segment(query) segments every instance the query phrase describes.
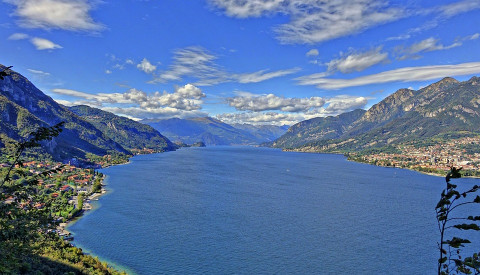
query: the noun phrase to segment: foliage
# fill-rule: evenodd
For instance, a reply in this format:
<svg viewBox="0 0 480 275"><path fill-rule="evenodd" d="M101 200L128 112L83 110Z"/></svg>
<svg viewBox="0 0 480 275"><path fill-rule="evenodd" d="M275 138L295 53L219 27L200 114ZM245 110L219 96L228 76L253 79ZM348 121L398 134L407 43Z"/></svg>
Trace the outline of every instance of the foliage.
<svg viewBox="0 0 480 275"><path fill-rule="evenodd" d="M75 247L59 238L55 231L55 214L64 211L68 206L67 192L56 200L47 194L38 186L40 179L45 179L59 171L63 166L59 166L32 176L23 166L22 156L29 150L39 146L41 142L46 141L58 136L62 132L63 122L50 127L41 127L29 135L24 141L12 144L3 150L2 157L10 165L1 171L0 194L0 274L120 274L97 259L84 254L81 249ZM79 196L78 200L79 208L83 203L83 197Z"/></svg>
<svg viewBox="0 0 480 275"><path fill-rule="evenodd" d="M3 78L9 75L9 71L11 67L12 69L12 66L10 66L5 68L1 71L0 72L0 80L1 80L5 79Z"/></svg>
<svg viewBox="0 0 480 275"><path fill-rule="evenodd" d="M22 163L21 156L27 149L39 146L41 141L48 140L59 135L62 130L63 122L50 127L41 127L30 135L26 140L17 144L6 157L9 161L9 166L4 174L0 183L0 262L2 269L10 267L14 269L19 267L17 265L20 258L14 256L29 254L32 250L32 244L38 241L52 226L52 218L49 210L53 200L44 200L39 196L36 195L38 191L37 187L38 179L49 175L56 172L60 167L45 171L35 177L25 178L26 172L22 167ZM0 270L2 273L6 270Z"/></svg>
<svg viewBox="0 0 480 275"><path fill-rule="evenodd" d="M451 230L455 230L455 232L468 230L479 231L480 216L452 216L457 208L472 204L476 204L480 203L480 197L478 194L473 200L470 198L480 190L480 186L476 185L466 191L461 192L457 190L457 185L451 183L451 178L461 178L460 169L453 167L446 177L446 189L442 191L441 198L436 207L437 218L440 234L440 241L438 245L440 256L438 262L438 274L449 274L454 272L464 274L480 274L480 262L479 253L475 253L470 257L462 258L461 252L461 248L470 243L470 240L461 237L453 236L448 240L447 231Z"/></svg>

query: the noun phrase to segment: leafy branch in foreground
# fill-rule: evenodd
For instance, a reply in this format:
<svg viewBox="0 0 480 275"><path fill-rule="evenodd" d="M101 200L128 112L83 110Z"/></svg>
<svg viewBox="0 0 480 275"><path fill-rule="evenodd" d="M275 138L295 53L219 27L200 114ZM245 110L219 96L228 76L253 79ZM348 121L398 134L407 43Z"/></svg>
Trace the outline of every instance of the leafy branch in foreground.
<svg viewBox="0 0 480 275"><path fill-rule="evenodd" d="M21 157L24 152L28 149L40 146L40 141L49 140L59 135L62 130L63 122L50 127L41 127L34 132L30 134L26 140L15 144L11 154L6 153L9 165L0 184L0 273L7 272L18 269L17 265L21 264L23 258L34 250L34 244L40 240L48 238L49 234L46 234L52 226L51 208L52 200L44 200L37 195L38 191L38 180L57 172L62 167L57 167L47 170L35 175L28 175L27 171L23 168Z"/></svg>
<svg viewBox="0 0 480 275"><path fill-rule="evenodd" d="M454 272L458 274L480 274L480 262L479 253L475 253L470 257L462 258L461 252L461 248L472 241L460 237L454 236L446 240L446 234L448 230L466 231L467 230L480 231L480 216L456 216L452 217L455 211L467 205L476 204L480 204L480 197L478 194L472 201L471 197L480 190L480 186L475 185L466 191L459 192L456 185L450 182L452 178L461 178L460 172L462 168L457 169L452 166L450 171L446 177L446 189L442 190L441 198L436 207L437 220L440 233L440 241L438 245L440 256L438 260L438 274L450 274Z"/></svg>
<svg viewBox="0 0 480 275"><path fill-rule="evenodd" d="M9 75L10 75L10 68L12 68L12 66L8 66L10 67L6 67L4 70L0 71L0 80L4 80L4 78Z"/></svg>
<svg viewBox="0 0 480 275"><path fill-rule="evenodd" d="M50 127L41 127L34 132L29 135L30 137L26 140L17 144L15 147L13 155L7 157L11 163L9 167L1 183L0 184L0 188L8 181L9 181L13 170L15 166L22 166L22 162L20 160L21 155L28 149L40 146L40 142L46 140L50 140L53 138L58 136L62 130L64 122L62 122Z"/></svg>

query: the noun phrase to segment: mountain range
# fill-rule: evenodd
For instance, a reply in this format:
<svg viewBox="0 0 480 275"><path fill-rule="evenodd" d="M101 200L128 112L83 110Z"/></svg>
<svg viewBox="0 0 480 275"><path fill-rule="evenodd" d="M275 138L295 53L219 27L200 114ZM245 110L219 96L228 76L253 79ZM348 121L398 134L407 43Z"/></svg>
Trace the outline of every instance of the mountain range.
<svg viewBox="0 0 480 275"><path fill-rule="evenodd" d="M272 126L268 125L258 126L244 124L230 125L210 117L205 117L185 119L174 118L165 120L147 120L139 122L95 108L83 105L68 107L60 104L42 92L26 78L13 70L9 70L8 75L0 80L0 148L8 141L18 141L24 139L37 128L51 126L64 121L64 129L60 135L48 142L43 142L43 151L57 160L66 162L75 159L82 162L88 159L87 154L93 154L99 156L114 153L128 155L144 150L156 152L174 150L179 147L168 139L190 144L199 143L210 145L252 145L274 140L283 134L289 126ZM4 70L6 66L0 65L0 71Z"/></svg>
<svg viewBox="0 0 480 275"><path fill-rule="evenodd" d="M158 132L149 126L96 109L83 106L69 108L58 103L34 86L28 79L14 71L10 71L9 75L0 81L0 110L1 114L0 129L0 135L2 142L9 140L20 140L39 127L51 126L63 121L64 127L62 133L51 141L43 144L44 150L56 160L65 161L74 158L85 160L88 153L100 156L113 152L129 155L132 149L142 149L146 147L158 151L172 150L176 148L172 143ZM6 69L4 65L0 65L0 70Z"/></svg>
<svg viewBox="0 0 480 275"><path fill-rule="evenodd" d="M178 118L164 119L150 119L140 121L151 126L173 141L191 144L197 142L202 142L209 146L214 145L256 145L265 142L272 141L281 136L288 128L288 126L258 125L242 124L237 124L231 125L211 117L199 117L195 118L190 118L182 119Z"/></svg>
<svg viewBox="0 0 480 275"><path fill-rule="evenodd" d="M374 105L368 111L358 110L332 117L316 118L295 124L282 136L276 140L265 145L279 148L321 152L344 152L368 150L418 140L424 140L437 137L446 138L476 135L480 133L480 78L474 77L467 81L461 82L448 77L419 90L401 89Z"/></svg>

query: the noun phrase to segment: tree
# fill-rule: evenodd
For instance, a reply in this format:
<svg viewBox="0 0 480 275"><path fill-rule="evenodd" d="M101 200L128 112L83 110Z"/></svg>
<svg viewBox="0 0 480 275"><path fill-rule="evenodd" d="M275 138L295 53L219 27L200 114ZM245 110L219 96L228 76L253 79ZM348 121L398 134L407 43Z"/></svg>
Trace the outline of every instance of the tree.
<svg viewBox="0 0 480 275"><path fill-rule="evenodd" d="M34 249L33 244L40 239L48 236L47 231L52 227L51 204L52 200L46 200L38 195L38 188L37 190L38 179L47 176L60 170L61 166L43 172L33 177L26 177L26 170L21 168L23 167L21 156L28 149L40 146L40 141L49 140L59 135L62 130L63 122L50 127L41 127L34 132L24 141L16 143L13 147L10 153L6 153L9 165L0 184L0 273L8 272L9 267L15 269L17 265L21 263L21 258L31 253Z"/></svg>
<svg viewBox="0 0 480 275"><path fill-rule="evenodd" d="M438 274L450 274L454 272L458 274L480 274L480 262L479 253L475 253L471 256L462 258L461 249L472 242L470 240L452 235L449 240L447 236L447 231L454 231L454 232L471 230L476 231L480 231L479 222L480 224L480 216L469 216L465 215L457 216L453 216L454 214L458 215L456 210L463 208L467 205L474 205L480 203L480 197L478 194L472 201L471 197L479 191L480 187L476 185L463 192L459 192L456 185L450 182L452 178L461 178L460 170L463 168L457 169L453 166L446 177L446 189L442 190L441 198L436 207L437 220L440 233L440 241L438 245L440 255L438 261Z"/></svg>

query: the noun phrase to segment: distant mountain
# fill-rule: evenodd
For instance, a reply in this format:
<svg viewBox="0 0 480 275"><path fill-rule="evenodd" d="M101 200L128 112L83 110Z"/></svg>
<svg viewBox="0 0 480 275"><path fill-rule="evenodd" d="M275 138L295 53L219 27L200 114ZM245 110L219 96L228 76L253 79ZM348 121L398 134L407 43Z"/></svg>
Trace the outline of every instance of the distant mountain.
<svg viewBox="0 0 480 275"><path fill-rule="evenodd" d="M280 127L274 126L270 127L250 126L245 125L236 127L225 123L219 120L209 117L201 117L199 118L192 118L184 119L174 118L162 120L142 120L141 122L151 126L173 141L178 141L190 144L201 141L207 145L248 145L259 144L266 141L272 140L275 135L280 136L282 131Z"/></svg>
<svg viewBox="0 0 480 275"><path fill-rule="evenodd" d="M115 114L98 109L83 105L70 107L69 108L72 112L90 122L106 136L129 150L134 150L151 149L157 151L166 151L173 150L178 147L156 130L150 126L135 121L127 118L115 115Z"/></svg>
<svg viewBox="0 0 480 275"><path fill-rule="evenodd" d="M287 125L280 126L272 125L263 125L241 124L232 124L234 128L242 130L257 138L258 142L265 142L272 141L278 138L284 134L288 130L289 126Z"/></svg>
<svg viewBox="0 0 480 275"><path fill-rule="evenodd" d="M383 147L415 140L421 140L436 137L443 137L465 135L480 134L480 80L477 76L467 81L459 82L452 78L446 78L419 90L401 89L373 106L356 120L345 119L344 114L330 119L338 122L342 127L342 131L331 131L330 124L316 123L317 129L308 121L301 122L291 127L287 133L274 142L273 146L282 148L295 147L305 151L316 151L337 152L358 151ZM327 119L313 119L320 123ZM294 142L290 142L295 134L297 138Z"/></svg>
<svg viewBox="0 0 480 275"><path fill-rule="evenodd" d="M326 139L334 139L339 138L348 130L350 125L364 115L366 111L364 110L358 109L337 116L319 117L303 121L294 125L288 129L286 133L279 138L267 145L279 148L294 148L310 142Z"/></svg>

